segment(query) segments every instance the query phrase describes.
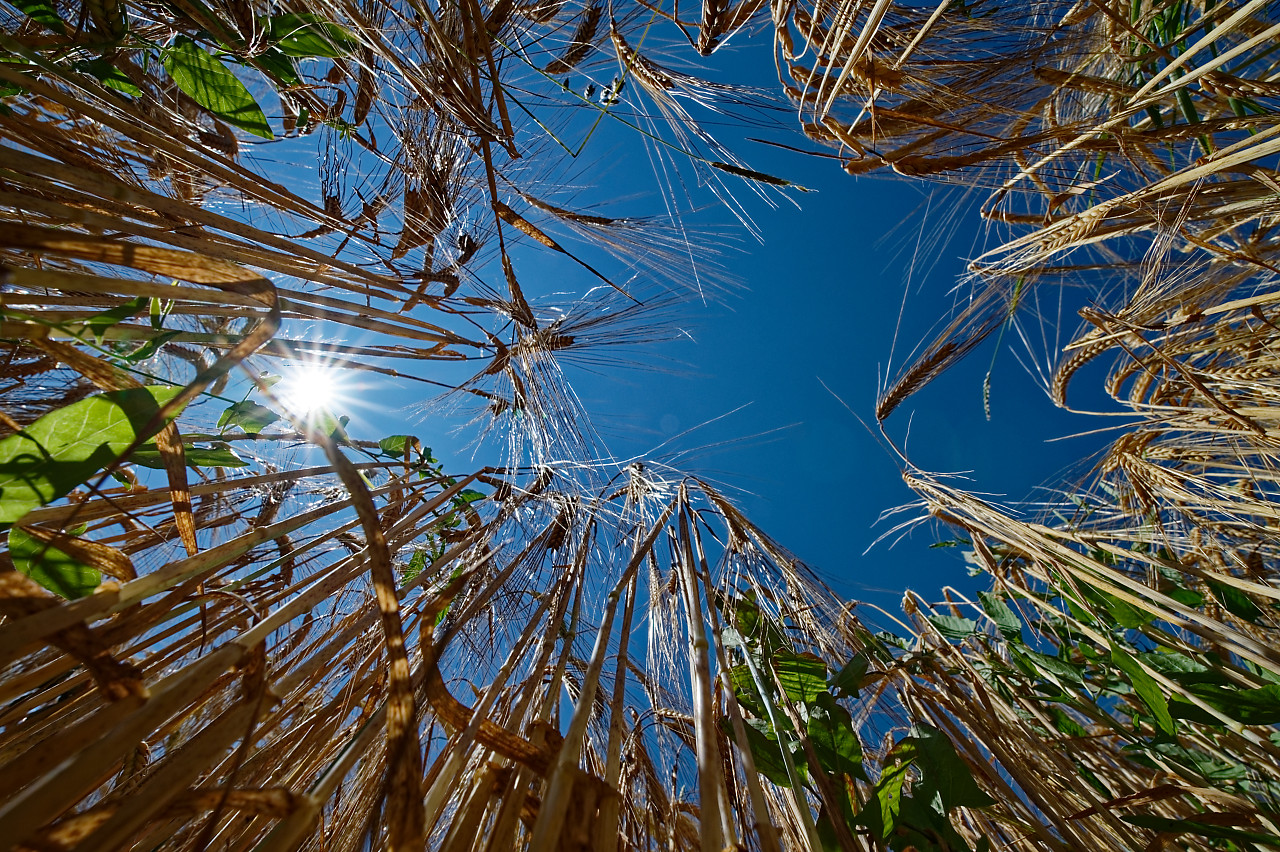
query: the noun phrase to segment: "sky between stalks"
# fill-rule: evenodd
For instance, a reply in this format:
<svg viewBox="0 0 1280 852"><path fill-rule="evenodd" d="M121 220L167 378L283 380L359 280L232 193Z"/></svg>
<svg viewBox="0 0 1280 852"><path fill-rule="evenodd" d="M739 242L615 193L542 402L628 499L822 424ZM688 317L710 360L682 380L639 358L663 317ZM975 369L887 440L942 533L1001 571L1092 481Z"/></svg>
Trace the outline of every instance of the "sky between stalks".
<svg viewBox="0 0 1280 852"><path fill-rule="evenodd" d="M895 532L895 525L923 515L916 507L880 520L885 511L911 503L897 449L923 471L963 474L962 486L1004 503L1058 499L1088 470L1087 458L1105 444L1105 435L1072 436L1095 425L1050 404L1035 369L1058 346L1034 314L1045 313L1068 334L1076 328L1075 305L1023 305L1020 328L1031 341L1030 353L1015 326L905 404L885 425L891 444L878 434L873 413L878 387L969 293L959 277L987 243L978 210L984 191L897 176L849 177L825 150L811 157L757 141L774 121L773 139L793 145L792 116L785 107L761 127L708 126L752 167L808 189L760 198L741 188L735 193L758 230L758 240L704 191L680 213L694 250L720 269L729 287L712 287L713 275L687 284L700 293L659 317L678 331L671 341L619 348L587 361L564 360L566 374L602 441L601 456L664 462L722 486L756 523L813 568L842 596L896 611L904 589L911 588L933 600L944 584L973 590L962 557L964 546L936 547L955 535L932 522ZM348 378L333 413L351 416L350 435L366 440L410 431L431 447L448 470L501 461L497 448L478 441L464 414L441 417L428 386L367 374ZM653 215L665 207L654 179L655 161L636 130L607 119L597 126L581 155L582 173L604 176L579 188L579 204L598 204L610 215ZM579 294L601 286L558 256L542 254L546 280L522 282L532 301L580 285ZM738 81L761 66L743 57L768 45L744 39L735 49L718 52L722 79ZM283 385L309 405L323 391L324 380L303 375ZM481 279L501 280L496 262L479 271ZM300 183L319 198L315 176L299 175ZM776 80L751 80L765 92L775 91ZM983 380L990 369L990 392L984 406ZM458 366L459 377L477 370L469 364ZM571 76L571 88L592 85Z"/></svg>

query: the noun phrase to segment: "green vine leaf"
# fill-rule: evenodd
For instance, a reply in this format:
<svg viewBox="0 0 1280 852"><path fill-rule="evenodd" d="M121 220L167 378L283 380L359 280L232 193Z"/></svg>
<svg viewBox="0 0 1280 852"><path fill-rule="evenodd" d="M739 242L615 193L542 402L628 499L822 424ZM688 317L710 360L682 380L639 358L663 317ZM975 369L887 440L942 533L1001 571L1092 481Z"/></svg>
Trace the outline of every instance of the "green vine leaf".
<svg viewBox="0 0 1280 852"><path fill-rule="evenodd" d="M117 458L141 434L155 434L163 424L156 416L162 407L181 391L180 387L151 386L102 393L50 412L23 430L0 441L0 527L13 524L29 511L64 496Z"/></svg>
<svg viewBox="0 0 1280 852"><path fill-rule="evenodd" d="M114 308L105 311L88 318L84 324L86 329L93 334L98 343L101 344L106 331L123 321L132 318L148 307L148 300L142 297L138 297L127 301Z"/></svg>
<svg viewBox="0 0 1280 852"><path fill-rule="evenodd" d="M34 21L57 33L65 35L67 31L65 23L58 14L55 5L49 0L9 0L14 6Z"/></svg>
<svg viewBox="0 0 1280 852"><path fill-rule="evenodd" d="M209 448L186 446L183 451L187 465L194 468L203 467L223 467L236 468L249 466L249 462L240 457L232 448L226 446ZM138 448L129 457L129 462L148 468L161 470L165 468L164 461L155 443L150 442Z"/></svg>
<svg viewBox="0 0 1280 852"><path fill-rule="evenodd" d="M76 69L92 76L99 80L104 86L134 97L142 95L142 91L125 72L118 68L109 60L105 58L100 58L89 61L76 62Z"/></svg>
<svg viewBox="0 0 1280 852"><path fill-rule="evenodd" d="M215 116L254 135L267 139L275 138L259 105L242 82L219 60L188 38L180 36L164 53L163 64L166 71L181 90Z"/></svg>
<svg viewBox="0 0 1280 852"><path fill-rule="evenodd" d="M268 34L282 53L296 57L337 58L349 55L357 49L359 41L347 30L315 13L287 13L271 17L268 23Z"/></svg>
<svg viewBox="0 0 1280 852"><path fill-rule="evenodd" d="M16 569L52 592L70 600L74 600L91 594L101 581L101 573L58 549L29 535L20 527L13 527L9 534L9 553Z"/></svg>
<svg viewBox="0 0 1280 852"><path fill-rule="evenodd" d="M1173 735L1176 731L1175 723L1170 713L1168 702L1156 681L1144 670L1136 659L1111 641L1111 660L1120 671L1127 675L1137 695L1152 713L1160 729L1166 734Z"/></svg>
<svg viewBox="0 0 1280 852"><path fill-rule="evenodd" d="M248 400L235 403L223 411L217 423L219 428L238 427L248 434L258 434L268 425L281 419L279 414L270 409Z"/></svg>

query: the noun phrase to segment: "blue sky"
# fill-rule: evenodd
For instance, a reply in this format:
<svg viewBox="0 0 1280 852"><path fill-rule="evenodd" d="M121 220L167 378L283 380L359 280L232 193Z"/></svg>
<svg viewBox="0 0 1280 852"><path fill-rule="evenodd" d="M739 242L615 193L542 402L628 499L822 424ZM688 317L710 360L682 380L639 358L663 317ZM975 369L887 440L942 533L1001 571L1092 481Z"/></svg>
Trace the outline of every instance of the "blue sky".
<svg viewBox="0 0 1280 852"><path fill-rule="evenodd" d="M891 548L887 541L862 554L890 524L875 524L882 511L914 500L900 478L900 461L872 430L878 381L892 352L897 365L947 312L957 276L979 242L977 211L968 211L934 264L912 261L918 234L945 228L959 196L954 189L901 179L851 178L826 159L773 158L772 170L819 190L800 196L801 210L785 204L757 217L764 243L742 242L726 267L745 287L717 304L695 309L688 325L695 341L667 347L685 365L662 371L628 370L610 378L569 373L615 453L637 452L672 437L663 451L691 451L680 459L684 468L734 488L739 502L756 523L817 569L842 594L893 606L908 586L929 596L947 582L970 588L958 551L928 548L940 536L930 526ZM1071 482L1072 465L1102 445L1099 436L1048 442L1095 426L1086 418L1056 409L1014 355L1022 349L1007 336L993 373L990 422L984 414L981 388L994 348L991 343L905 403L887 422L887 433L917 466L933 472L970 472L968 487L1013 501L1044 497L1035 487L1047 482Z"/></svg>
<svg viewBox="0 0 1280 852"><path fill-rule="evenodd" d="M958 551L927 546L947 534L926 526L891 548L886 541L863 553L892 523L875 524L881 512L915 499L900 479L900 461L871 428L878 384L891 359L895 370L968 291L955 285L966 261L990 245L977 211L982 196L943 184L886 176L851 178L830 158L803 156L747 140L754 135L811 148L795 128L795 113L787 109L768 119L781 129L737 131L709 124L748 165L812 189L767 203L735 180L735 194L760 230L757 243L709 192L693 190L681 216L697 247L718 253L727 278L739 284L704 301L695 296L664 320L683 331L675 341L612 350L585 367L566 357L566 373L614 457L653 456L722 485L761 527L811 565L841 594L895 609L907 586L931 597L946 583L973 589ZM1054 408L1016 356L1023 348L1007 335L993 372L990 422L983 412L982 380L992 360L993 342L903 405L886 424L891 440L925 471L967 473L969 489L1009 501L1043 498L1039 484L1071 485L1088 468L1071 467L1103 445L1102 436L1052 441L1097 425ZM655 188L653 151L634 130L606 119L567 175L579 190L549 200L582 209L598 203L607 215L660 215L667 203ZM490 449L468 448L472 436L453 422L423 417L424 385L378 382L350 407L355 438L408 431L422 436L451 471L495 461ZM562 257L535 246L522 249L517 265L525 291L534 305L561 302L600 284ZM759 61L766 46L750 44L715 55L721 80L747 80L776 91L771 63ZM471 363L459 369L431 367L433 376L467 376L480 368ZM497 262L480 272L494 289L505 290ZM589 81L576 73L570 82L576 89ZM596 71L607 85L608 66Z"/></svg>

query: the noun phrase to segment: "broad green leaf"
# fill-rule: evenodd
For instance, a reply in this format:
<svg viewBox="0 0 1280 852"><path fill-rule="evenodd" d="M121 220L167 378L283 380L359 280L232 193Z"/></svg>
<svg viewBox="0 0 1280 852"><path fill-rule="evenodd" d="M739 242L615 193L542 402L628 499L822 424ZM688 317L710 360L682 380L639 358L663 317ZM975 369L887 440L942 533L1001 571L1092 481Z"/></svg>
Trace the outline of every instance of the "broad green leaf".
<svg viewBox="0 0 1280 852"><path fill-rule="evenodd" d="M729 604L732 608L732 615L726 610L726 615L742 636L752 648L766 656L772 655L775 650L789 648L790 646L778 625L759 609L753 594L731 598Z"/></svg>
<svg viewBox="0 0 1280 852"><path fill-rule="evenodd" d="M946 615L929 616L928 621L934 625L945 638L954 641L962 640L975 632L977 628L977 623L971 619Z"/></svg>
<svg viewBox="0 0 1280 852"><path fill-rule="evenodd" d="M1139 629L1151 621L1152 617L1149 613L1122 600L1111 594L1086 586L1082 588L1085 596L1106 610L1116 624L1127 629Z"/></svg>
<svg viewBox="0 0 1280 852"><path fill-rule="evenodd" d="M1185 586L1185 576L1180 572L1172 568L1160 567L1159 573L1165 582L1161 584L1161 591L1167 596L1187 606L1194 608L1200 607L1204 601L1203 595Z"/></svg>
<svg viewBox="0 0 1280 852"><path fill-rule="evenodd" d="M815 824L822 852L844 852L832 823L828 809L824 806L819 814Z"/></svg>
<svg viewBox="0 0 1280 852"><path fill-rule="evenodd" d="M901 808L902 789L912 762L908 759L883 768L879 779L875 786L873 796L864 806L858 816L858 822L868 828L876 839L883 842L893 834Z"/></svg>
<svg viewBox="0 0 1280 852"><path fill-rule="evenodd" d="M162 346L170 340L183 333L179 330L172 330L159 333L150 339L136 350L123 357L128 363L135 363L145 361L157 353Z"/></svg>
<svg viewBox="0 0 1280 852"><path fill-rule="evenodd" d="M298 74L294 59L290 57L275 47L270 47L253 58L253 63L269 76L285 86L293 86L300 85L302 81Z"/></svg>
<svg viewBox="0 0 1280 852"><path fill-rule="evenodd" d="M994 804L995 800L982 791L974 779L969 765L959 756L950 740L942 732L921 723L913 728L912 739L916 747L915 761L922 774L921 781L913 787L913 794L923 801L935 805L939 813L945 814L955 807L984 807Z"/></svg>
<svg viewBox="0 0 1280 852"><path fill-rule="evenodd" d="M105 332L112 327L127 319L134 317L148 307L147 299L143 297L138 297L127 301L118 306L88 318L84 322L85 327L93 334L99 343L101 343Z"/></svg>
<svg viewBox="0 0 1280 852"><path fill-rule="evenodd" d="M9 553L16 569L49 590L67 599L74 600L91 594L101 581L101 572L84 564L58 549L30 536L20 527L12 527L9 534Z"/></svg>
<svg viewBox="0 0 1280 852"><path fill-rule="evenodd" d="M228 467L235 468L248 466L250 464L229 447L204 448L188 446L183 449L188 467ZM142 445L129 456L129 462L145 467L155 469L164 469L163 459L155 442Z"/></svg>
<svg viewBox="0 0 1280 852"><path fill-rule="evenodd" d="M439 626L446 618L452 606L453 601L451 598L437 615L434 622L434 626ZM452 582L460 577L466 570L465 566L459 565L452 570L448 582Z"/></svg>
<svg viewBox="0 0 1280 852"><path fill-rule="evenodd" d="M887 631L879 631L872 635L876 639L887 646L897 647L902 650L909 650L911 646L910 642L904 638L896 635Z"/></svg>
<svg viewBox="0 0 1280 852"><path fill-rule="evenodd" d="M153 296L149 302L149 319L153 330L162 331L164 321L173 307L173 302L162 300Z"/></svg>
<svg viewBox="0 0 1280 852"><path fill-rule="evenodd" d="M217 424L219 428L238 427L248 434L258 434L268 425L281 419L280 415L270 409L248 400L235 403L226 409L220 417Z"/></svg>
<svg viewBox="0 0 1280 852"><path fill-rule="evenodd" d="M1206 583L1214 596L1224 608L1234 615L1252 623L1256 623L1263 613L1248 595L1233 586L1207 579Z"/></svg>
<svg viewBox="0 0 1280 852"><path fill-rule="evenodd" d="M7 83L0 83L0 99L26 93L27 90L19 86ZM13 113L9 107L0 104L0 114L8 115Z"/></svg>
<svg viewBox="0 0 1280 852"><path fill-rule="evenodd" d="M815 706L811 707L807 727L807 733L822 768L835 776L849 775L867 781L862 765L862 751L849 712L837 703L830 693L823 692L817 698Z"/></svg>
<svg viewBox="0 0 1280 852"><path fill-rule="evenodd" d="M992 593L980 592L979 597L983 609L996 625L1002 636L1007 640L1021 643L1022 629L1022 622L1012 608L1008 606L1000 596Z"/></svg>
<svg viewBox="0 0 1280 852"><path fill-rule="evenodd" d="M346 416L338 417L326 408L316 408L307 413L304 418L308 426L315 431L327 436L339 443L349 443L349 438L344 428L349 420Z"/></svg>
<svg viewBox="0 0 1280 852"><path fill-rule="evenodd" d="M744 664L731 667L728 672L734 691L735 697L741 706L758 718L766 718L766 713L761 696L748 666Z"/></svg>
<svg viewBox="0 0 1280 852"><path fill-rule="evenodd" d="M747 719L744 723L748 746L757 771L779 787L789 788L791 784L781 750L782 746L768 723L760 719ZM792 753L793 764L803 783L807 778L803 753ZM724 717L721 721L722 730L730 740L737 743L730 720Z"/></svg>
<svg viewBox="0 0 1280 852"><path fill-rule="evenodd" d="M426 566L427 562L427 554L425 550L417 550L414 553L404 571L402 579L404 582L408 582L420 575Z"/></svg>
<svg viewBox="0 0 1280 852"><path fill-rule="evenodd" d="M488 495L473 489L463 489L458 494L454 500L469 504L484 499Z"/></svg>
<svg viewBox="0 0 1280 852"><path fill-rule="evenodd" d="M1070 587L1064 581L1060 581L1055 587L1061 598L1066 604L1071 615L1080 622L1090 625L1098 623L1092 611L1073 594L1066 590Z"/></svg>
<svg viewBox="0 0 1280 852"><path fill-rule="evenodd" d="M1236 763L1219 761L1199 750L1187 748L1175 742L1152 742L1148 743L1138 743L1125 747L1124 751L1143 751L1157 754L1205 778L1210 784L1220 785L1244 779L1248 775L1249 767L1243 763Z"/></svg>
<svg viewBox="0 0 1280 852"><path fill-rule="evenodd" d="M406 448L411 443L415 444L419 441L416 437L407 435L391 435L379 441L379 446L383 454L398 458L403 458L405 454Z"/></svg>
<svg viewBox="0 0 1280 852"><path fill-rule="evenodd" d="M13 6L17 8L31 19L60 34L66 34L66 24L58 14L55 6L51 0L10 0Z"/></svg>
<svg viewBox="0 0 1280 852"><path fill-rule="evenodd" d="M1085 686L1082 668L1053 656L1019 648L1010 648L1011 658L1017 667L1029 676L1048 680L1067 690L1066 684Z"/></svg>
<svg viewBox="0 0 1280 852"><path fill-rule="evenodd" d="M815 702L819 694L826 692L827 669L824 662L815 655L808 653L798 654L788 650L779 650L772 658L773 669L778 682L790 700L807 707Z"/></svg>
<svg viewBox="0 0 1280 852"><path fill-rule="evenodd" d="M115 460L145 430L148 437L164 425L156 416L161 407L181 391L179 387L153 386L102 393L50 412L23 430L0 441L0 525L13 524L30 510L60 498Z"/></svg>
<svg viewBox="0 0 1280 852"><path fill-rule="evenodd" d="M142 94L141 90L127 74L110 61L104 58L94 60L77 62L75 68L96 78L107 87L135 97Z"/></svg>
<svg viewBox="0 0 1280 852"><path fill-rule="evenodd" d="M917 850L921 852L970 852L970 848L964 839L958 834L947 816L938 812L928 800L921 798L913 789L913 794L902 798L894 836L891 840L891 848L895 850Z"/></svg>
<svg viewBox="0 0 1280 852"><path fill-rule="evenodd" d="M1280 723L1280 684L1272 684L1264 687L1241 689L1230 689L1212 684L1196 684L1187 687L1190 692L1220 712L1235 720L1247 725L1271 725Z"/></svg>
<svg viewBox="0 0 1280 852"><path fill-rule="evenodd" d="M1148 666L1182 685L1209 684L1230 688L1235 688L1232 681L1222 672L1211 668L1184 654L1163 652L1140 652L1133 656Z"/></svg>
<svg viewBox="0 0 1280 852"><path fill-rule="evenodd" d="M1171 835L1192 834L1203 837L1228 840L1237 840L1249 843L1260 843L1273 848L1280 848L1280 837L1270 834L1242 830L1189 819L1180 820L1148 815L1122 816L1125 822L1162 833Z"/></svg>
<svg viewBox="0 0 1280 852"><path fill-rule="evenodd" d="M1171 735L1176 732L1176 725L1170 713L1168 702L1158 684L1129 653L1110 641L1111 660L1128 678L1138 696L1152 713L1157 724L1164 733Z"/></svg>
<svg viewBox="0 0 1280 852"><path fill-rule="evenodd" d="M838 692L843 697L858 697L858 693L869 667L869 662L865 654L859 654L850 659L829 682L830 689L834 692Z"/></svg>
<svg viewBox="0 0 1280 852"><path fill-rule="evenodd" d="M208 448L192 447L185 448L184 454L189 465L200 467L230 467L235 468L249 466L250 463L241 457L229 446Z"/></svg>
<svg viewBox="0 0 1280 852"><path fill-rule="evenodd" d="M315 13L288 13L271 17L268 22L268 35L280 51L288 56L303 57L336 58L349 55L358 48L358 40L347 30Z"/></svg>
<svg viewBox="0 0 1280 852"><path fill-rule="evenodd" d="M1088 737L1088 731L1063 710L1059 707L1050 705L1047 709L1055 728L1064 735L1070 737Z"/></svg>
<svg viewBox="0 0 1280 852"><path fill-rule="evenodd" d="M179 88L216 117L262 138L273 139L272 131L259 105L242 82L219 60L185 36L179 36L163 54L164 68Z"/></svg>

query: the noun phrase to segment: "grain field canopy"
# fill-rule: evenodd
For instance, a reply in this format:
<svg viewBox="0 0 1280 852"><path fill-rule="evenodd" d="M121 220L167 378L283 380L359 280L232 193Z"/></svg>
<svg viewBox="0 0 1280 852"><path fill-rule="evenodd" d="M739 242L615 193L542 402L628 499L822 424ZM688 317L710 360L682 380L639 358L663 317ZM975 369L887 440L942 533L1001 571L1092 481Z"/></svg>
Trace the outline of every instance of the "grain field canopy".
<svg viewBox="0 0 1280 852"><path fill-rule="evenodd" d="M180 2L17 0L0 8L0 641L0 846L5 850L642 849L723 850L1251 849L1280 847L1280 657L1277 648L1275 417L1278 7L1274 2L719 2L691 10L647 2L314 0ZM906 477L931 515L954 528L989 587L980 595L907 596L894 633L877 632L709 483L656 461L612 462L562 369L571 358L680 335L681 299L703 299L718 270L685 216L713 202L752 230L751 205L797 188L737 154L712 131L730 122L793 132L855 175L876 170L989 190L983 211L1004 240L971 263L964 305L884 389L878 419L1002 328L1027 341L1060 287L1095 293L1044 381L1061 406L1084 364L1111 359L1103 388L1129 423L1087 481L1041 517L1017 517L912 468ZM392 378L428 401L426 420L372 435L289 387L303 369ZM600 210L576 191L605 128L621 131L655 166L653 207ZM775 90L714 81L706 56L761 29L774 41L755 58ZM462 422L492 455L480 462L433 455L432 441Z"/></svg>

